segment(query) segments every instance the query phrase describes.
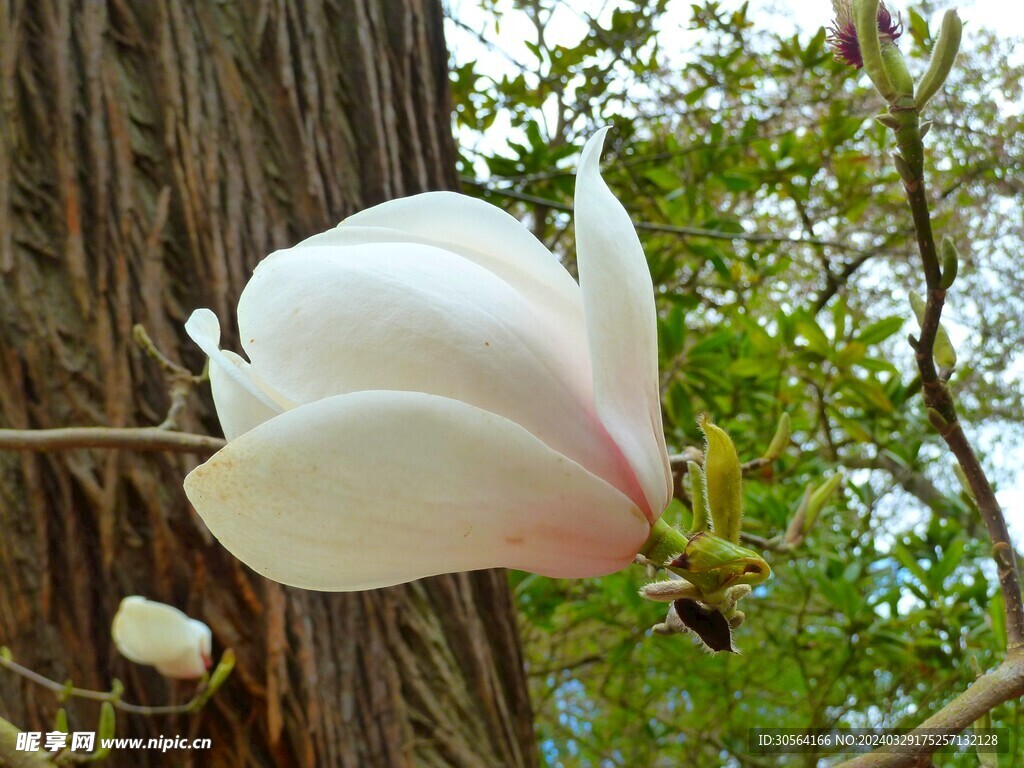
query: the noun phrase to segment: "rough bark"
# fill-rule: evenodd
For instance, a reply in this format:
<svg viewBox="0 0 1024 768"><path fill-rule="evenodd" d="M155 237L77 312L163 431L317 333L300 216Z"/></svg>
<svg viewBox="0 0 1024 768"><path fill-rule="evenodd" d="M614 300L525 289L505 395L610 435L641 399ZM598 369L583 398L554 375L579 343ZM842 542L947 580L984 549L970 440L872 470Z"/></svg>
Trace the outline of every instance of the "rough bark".
<svg viewBox="0 0 1024 768"><path fill-rule="evenodd" d="M262 257L381 200L455 184L440 6L430 0L229 0L194 2L134 0L0 0L0 426L18 428L102 425L125 427L159 424L169 403L161 371L132 345L132 324L143 323L159 347L196 370L204 360L180 330L191 309L206 305L227 321L251 269ZM123 679L128 700L156 705L186 698L191 692L117 656L109 638L110 621L122 596L135 593L172 603L211 625L216 650L233 647L240 659L228 687L196 718L118 717L121 735L194 734L213 738L213 752L115 753L111 765L294 766L534 766L536 762L514 616L502 572L445 577L371 594L329 595L285 588L254 576L214 541L182 495L181 479L198 457L80 448L55 453L0 453L0 638L17 660L50 677L102 690ZM0 714L25 730L52 730L53 694L0 671ZM207 392L193 399L181 428L220 434ZM71 729L92 730L97 710L89 701L70 705Z"/></svg>

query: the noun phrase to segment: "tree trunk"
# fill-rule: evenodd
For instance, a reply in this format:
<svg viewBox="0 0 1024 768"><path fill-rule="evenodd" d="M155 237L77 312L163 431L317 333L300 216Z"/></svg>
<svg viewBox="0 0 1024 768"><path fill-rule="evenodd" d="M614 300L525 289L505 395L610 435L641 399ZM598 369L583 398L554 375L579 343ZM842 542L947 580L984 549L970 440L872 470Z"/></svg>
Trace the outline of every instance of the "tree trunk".
<svg viewBox="0 0 1024 768"><path fill-rule="evenodd" d="M197 371L204 357L184 336L181 325L194 307L208 306L227 322L246 279L258 260L380 200L456 185L440 5L430 0L163 0L0 0L0 427L43 428L74 425L141 426L160 424L170 401L162 372L132 341L132 324L143 323L160 349ZM51 678L101 690L122 679L126 701L155 704L186 700L193 690L119 657L110 640L110 621L123 595L138 594L176 605L213 628L215 654L234 647L239 662L226 688L197 717L147 717L118 713L118 735L209 736L211 751L114 751L110 765L285 766L533 766L537 764L512 604L502 571L442 577L377 592L331 595L286 588L256 576L213 540L182 494L181 479L200 457L115 450L79 450L45 453L0 452L0 640L20 662ZM58 703L54 693L0 669L0 715L26 730L50 731ZM220 434L206 389L180 417L183 429ZM75 700L69 706L70 730L94 730L98 709L94 702Z"/></svg>

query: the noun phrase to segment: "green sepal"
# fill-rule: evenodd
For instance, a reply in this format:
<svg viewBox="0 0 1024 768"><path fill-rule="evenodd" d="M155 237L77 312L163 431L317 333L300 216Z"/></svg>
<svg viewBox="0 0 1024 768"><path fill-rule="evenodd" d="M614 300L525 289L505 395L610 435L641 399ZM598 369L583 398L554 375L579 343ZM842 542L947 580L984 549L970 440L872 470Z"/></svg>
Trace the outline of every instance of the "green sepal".
<svg viewBox="0 0 1024 768"><path fill-rule="evenodd" d="M688 461L687 464L690 481L690 492L692 508L692 519L691 530L695 532L710 530L710 521L708 516L707 503L705 492L705 480L703 470L696 462Z"/></svg>
<svg viewBox="0 0 1024 768"><path fill-rule="evenodd" d="M700 422L700 427L706 438L704 469L708 507L712 518L714 531L718 537L738 544L742 520L742 473L738 454L731 440L725 432L715 425L704 415Z"/></svg>
<svg viewBox="0 0 1024 768"><path fill-rule="evenodd" d="M918 110L922 110L945 82L953 66L960 47L962 32L962 23L956 11L951 9L944 14L937 40L933 50L929 66L919 84L915 104Z"/></svg>
<svg viewBox="0 0 1024 768"><path fill-rule="evenodd" d="M224 651L218 664L210 676L207 685L195 699L190 709L191 712L197 712L206 704L225 682L235 667L236 657L233 649L229 648Z"/></svg>
<svg viewBox="0 0 1024 768"><path fill-rule="evenodd" d="M765 581L771 574L770 568L764 559L755 552L711 533L700 532L691 536L679 556L669 563L668 568L699 588L702 594L702 600L711 606L725 601L725 591L731 587L742 585L754 586Z"/></svg>

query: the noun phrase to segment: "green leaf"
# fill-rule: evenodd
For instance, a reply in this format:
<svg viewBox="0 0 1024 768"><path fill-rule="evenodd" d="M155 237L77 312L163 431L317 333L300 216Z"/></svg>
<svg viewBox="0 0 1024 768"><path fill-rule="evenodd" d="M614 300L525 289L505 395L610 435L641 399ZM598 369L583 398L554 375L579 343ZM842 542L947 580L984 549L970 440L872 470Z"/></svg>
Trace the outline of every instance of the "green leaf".
<svg viewBox="0 0 1024 768"><path fill-rule="evenodd" d="M917 580L924 587L929 589L931 580L928 573L921 565L906 546L901 542L896 542L893 548L893 553L899 563L905 567Z"/></svg>
<svg viewBox="0 0 1024 768"><path fill-rule="evenodd" d="M826 335L813 319L809 318L802 318L797 320L796 325L797 330L807 341L810 350L823 357L828 357L831 350L831 345Z"/></svg>
<svg viewBox="0 0 1024 768"><path fill-rule="evenodd" d="M838 368L848 368L857 363L864 358L867 349L863 343L854 341L847 344L835 354L835 362Z"/></svg>
<svg viewBox="0 0 1024 768"><path fill-rule="evenodd" d="M869 325L865 328L857 335L856 339L863 344L868 345L876 344L890 337L901 330L905 322L904 318L895 316L891 316L875 322Z"/></svg>
<svg viewBox="0 0 1024 768"><path fill-rule="evenodd" d="M936 591L943 591L943 585L945 581L963 561L966 544L965 540L958 536L947 546L941 560L933 566L931 573Z"/></svg>
<svg viewBox="0 0 1024 768"><path fill-rule="evenodd" d="M772 371L766 365L764 361L751 358L742 358L730 364L729 371L732 375L743 378L750 377L758 377Z"/></svg>

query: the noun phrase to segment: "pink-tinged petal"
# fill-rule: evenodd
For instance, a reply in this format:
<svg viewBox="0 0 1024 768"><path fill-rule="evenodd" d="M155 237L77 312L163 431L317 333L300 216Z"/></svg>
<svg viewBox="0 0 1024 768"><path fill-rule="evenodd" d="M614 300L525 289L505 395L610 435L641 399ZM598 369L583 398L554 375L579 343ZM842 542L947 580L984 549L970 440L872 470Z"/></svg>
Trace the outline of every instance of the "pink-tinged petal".
<svg viewBox="0 0 1024 768"><path fill-rule="evenodd" d="M366 390L420 391L462 401L516 422L554 450L573 459L640 502L643 497L631 470L594 411L589 363L584 339L572 343L537 312L534 306L506 282L472 261L432 246L406 243L374 243L349 246L305 246L263 261L240 298L238 311L242 344L252 364L252 372L270 388L297 403L309 403L333 395Z"/></svg>
<svg viewBox="0 0 1024 768"><path fill-rule="evenodd" d="M568 458L552 450L520 426L499 416L454 400L416 392L368 391L327 398L282 414L238 438L189 475L184 485L188 496L215 536L237 557L263 575L283 583L311 589L345 591L383 587L432 575L494 567L516 568L555 577L587 577L609 573L628 565L650 532L646 518L631 500Z"/></svg>
<svg viewBox="0 0 1024 768"><path fill-rule="evenodd" d="M577 175L574 209L578 264L591 357L594 370L594 391L598 415L633 469L645 493L652 522L659 516L672 496L671 474L663 431L658 380L657 333L653 284L643 250L627 213L600 176L600 155L607 129L602 129L586 143Z"/></svg>
<svg viewBox="0 0 1024 768"><path fill-rule="evenodd" d="M248 363L232 352L219 350L220 324L215 314L207 309L196 309L185 325L186 332L210 358L209 376L217 413L226 438L231 440L286 409L289 405L278 395L269 391L252 372Z"/></svg>
<svg viewBox="0 0 1024 768"><path fill-rule="evenodd" d="M211 632L205 624L189 617L174 607L138 596L123 598L112 624L112 637L119 652L133 662L156 666L161 673L171 677L192 678L198 677L206 670L211 650Z"/></svg>
<svg viewBox="0 0 1024 768"><path fill-rule="evenodd" d="M157 671L167 677L182 679L194 679L202 676L210 667L211 636L208 627L201 641L205 643L200 649L199 653L191 650L168 662L154 665ZM195 622L204 627L200 622Z"/></svg>

